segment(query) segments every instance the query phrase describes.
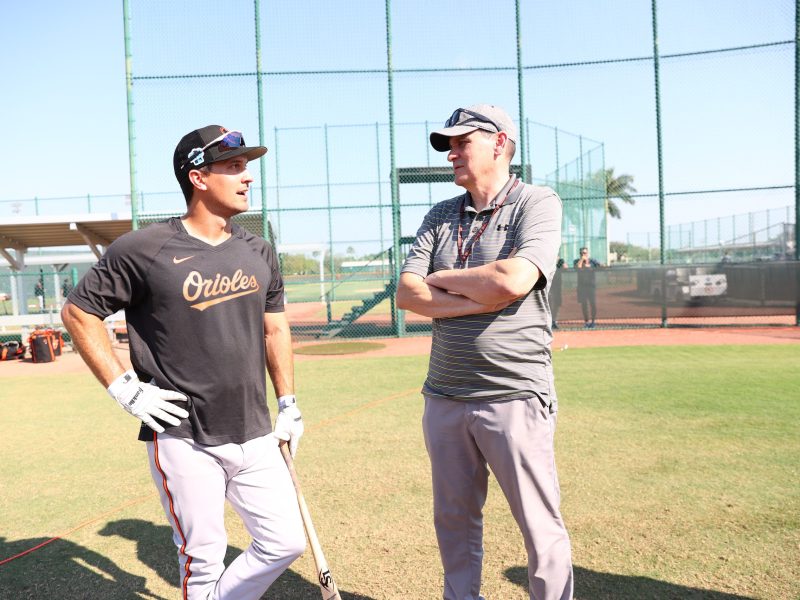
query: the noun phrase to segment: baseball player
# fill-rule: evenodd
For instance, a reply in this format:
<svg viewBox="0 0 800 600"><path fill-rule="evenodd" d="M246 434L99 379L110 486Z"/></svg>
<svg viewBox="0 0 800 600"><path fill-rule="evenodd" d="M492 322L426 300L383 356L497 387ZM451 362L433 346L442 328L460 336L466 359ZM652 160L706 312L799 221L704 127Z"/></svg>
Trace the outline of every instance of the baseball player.
<svg viewBox="0 0 800 600"><path fill-rule="evenodd" d="M122 408L142 421L138 438L146 443L151 473L178 548L181 593L184 600L256 600L304 550L305 536L291 478L277 444L284 439L294 454L303 431L302 418L295 399L290 329L283 307L284 289L274 249L265 241L231 222L232 217L247 210L249 187L253 180L246 163L265 154L266 147L247 147L241 133L212 124L183 136L174 151L173 168L187 202L186 214L119 237L70 294L61 317L84 361ZM224 523L224 501L232 503L252 538L252 544L226 568L223 563L227 545ZM126 371L112 351L101 320L120 309L125 309L133 369ZM266 368L278 399L279 412L273 432L266 402Z"/></svg>
<svg viewBox="0 0 800 600"><path fill-rule="evenodd" d="M551 319L547 294L559 251L562 213L561 201L552 189L525 184L508 172L517 139L517 129L505 110L494 105L481 104L455 110L443 128L430 134L431 145L452 163L455 183L467 190L463 195L436 204L425 217L403 267L397 294L398 306L433 318L433 341L427 377L422 390L424 400L423 433L432 468L434 523L444 570L444 600L478 600L480 596L482 561L482 509L487 495L488 467L495 475L523 535L528 557L530 598L538 600L570 600L573 589L570 541L559 510L560 496L553 451L557 404L551 361Z"/></svg>

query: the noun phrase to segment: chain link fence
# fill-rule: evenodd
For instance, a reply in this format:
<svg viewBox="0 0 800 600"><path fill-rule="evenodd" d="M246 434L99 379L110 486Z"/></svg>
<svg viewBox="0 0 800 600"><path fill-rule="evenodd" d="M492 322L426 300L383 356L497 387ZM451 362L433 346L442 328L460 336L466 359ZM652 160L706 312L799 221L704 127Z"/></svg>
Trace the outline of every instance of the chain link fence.
<svg viewBox="0 0 800 600"><path fill-rule="evenodd" d="M16 341L27 344L27 332L32 329L60 326L60 311L68 294L90 266L49 265L45 267L29 267L22 271L13 271L7 268L0 268L0 317L16 315L26 315L24 326L17 323L4 323L0 318L0 343L8 341Z"/></svg>
<svg viewBox="0 0 800 600"><path fill-rule="evenodd" d="M563 200L561 299L558 320L565 327L585 325L584 313L576 298L577 274L570 268L584 245L603 266L597 275L598 324L622 326L690 322L794 322L798 311L795 166L796 1L776 0L754 3L637 2L572 0L550 3L494 2L465 1L358 3L328 2L305 6L274 0L195 1L190 8L179 0L156 3L128 0L134 197L68 199L88 211L132 209L139 226L182 212L186 205L174 180L170 159L175 143L186 131L212 122L242 130L249 145L259 141L271 151L252 165L251 211L237 219L252 232L270 238L279 251L294 332L301 337L363 336L425 331L430 321L395 309L393 295L397 263L431 205L459 194L445 156L432 150L427 138L456 107L487 101L505 107L519 125L520 139L512 168L528 182L554 187ZM55 209L57 201L0 201L3 214L42 214ZM462 18L481 21L469 34L453 24Z"/></svg>

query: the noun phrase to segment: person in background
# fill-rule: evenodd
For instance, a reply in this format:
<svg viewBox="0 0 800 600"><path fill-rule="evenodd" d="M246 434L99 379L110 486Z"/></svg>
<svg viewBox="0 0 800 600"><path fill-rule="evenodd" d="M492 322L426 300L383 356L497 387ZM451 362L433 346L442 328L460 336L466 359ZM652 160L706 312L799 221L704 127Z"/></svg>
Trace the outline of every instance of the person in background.
<svg viewBox="0 0 800 600"><path fill-rule="evenodd" d="M64 277L62 285L62 297L66 299L68 297L74 286L70 277Z"/></svg>
<svg viewBox="0 0 800 600"><path fill-rule="evenodd" d="M596 269L601 267L601 263L590 257L588 248L583 246L580 250L580 257L574 261L573 265L577 272L577 299L581 307L584 320L584 327L589 328L594 328L597 311L596 292Z"/></svg>
<svg viewBox="0 0 800 600"><path fill-rule="evenodd" d="M41 276L37 281L34 287L34 294L37 299L38 307L40 312L44 312L45 302L45 291L43 281Z"/></svg>

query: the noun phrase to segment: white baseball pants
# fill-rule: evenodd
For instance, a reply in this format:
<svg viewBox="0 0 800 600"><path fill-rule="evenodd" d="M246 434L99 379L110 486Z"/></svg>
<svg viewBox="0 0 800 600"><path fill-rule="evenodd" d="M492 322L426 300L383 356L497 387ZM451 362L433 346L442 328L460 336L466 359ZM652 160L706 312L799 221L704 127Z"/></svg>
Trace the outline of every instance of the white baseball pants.
<svg viewBox="0 0 800 600"><path fill-rule="evenodd" d="M173 529L173 540L178 549L182 599L187 600L257 600L278 577L305 550L305 535L293 485L276 440L271 434L240 444L206 446L189 439L154 433L154 440L147 443L151 473L167 518ZM224 524L224 505L226 499L232 504L252 538L252 544L225 569L223 561L227 547L227 536Z"/></svg>

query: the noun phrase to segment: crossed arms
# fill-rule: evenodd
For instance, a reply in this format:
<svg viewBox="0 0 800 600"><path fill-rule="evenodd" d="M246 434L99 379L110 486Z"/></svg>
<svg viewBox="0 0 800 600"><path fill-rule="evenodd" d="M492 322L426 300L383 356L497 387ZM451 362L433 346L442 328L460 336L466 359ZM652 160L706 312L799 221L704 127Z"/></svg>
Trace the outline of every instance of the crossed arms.
<svg viewBox="0 0 800 600"><path fill-rule="evenodd" d="M409 272L401 274L397 294L397 307L433 318L453 317L498 311L508 306L531 290L540 277L540 271L534 264L523 258L515 257L496 261L482 266L465 269L440 270L425 277Z"/></svg>

